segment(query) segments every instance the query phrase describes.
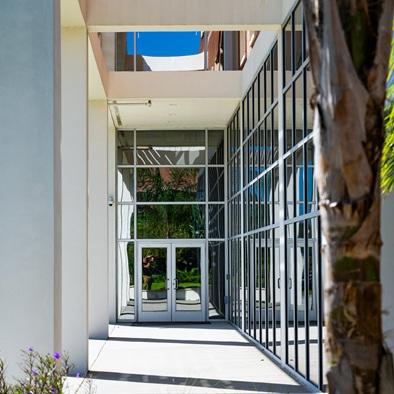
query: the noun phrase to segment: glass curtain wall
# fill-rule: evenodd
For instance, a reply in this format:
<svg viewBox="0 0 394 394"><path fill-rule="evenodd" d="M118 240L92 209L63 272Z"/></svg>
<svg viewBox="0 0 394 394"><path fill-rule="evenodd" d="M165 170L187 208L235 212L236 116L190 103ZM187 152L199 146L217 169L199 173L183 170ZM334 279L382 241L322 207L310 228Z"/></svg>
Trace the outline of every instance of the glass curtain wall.
<svg viewBox="0 0 394 394"><path fill-rule="evenodd" d="M136 240L206 239L209 276L209 318L224 318L225 272L224 246L225 238L225 205L224 130L117 130L117 258L118 320L131 321L135 319L135 266Z"/></svg>
<svg viewBox="0 0 394 394"><path fill-rule="evenodd" d="M316 186L313 178L314 164L312 112L309 105L309 98L311 94L311 78L302 3L298 2L284 23L281 34L273 45L227 128L228 152L228 232L230 283L230 320L260 343L276 357L321 389L325 386L323 351L324 336L323 303L323 274L320 250L320 220Z"/></svg>

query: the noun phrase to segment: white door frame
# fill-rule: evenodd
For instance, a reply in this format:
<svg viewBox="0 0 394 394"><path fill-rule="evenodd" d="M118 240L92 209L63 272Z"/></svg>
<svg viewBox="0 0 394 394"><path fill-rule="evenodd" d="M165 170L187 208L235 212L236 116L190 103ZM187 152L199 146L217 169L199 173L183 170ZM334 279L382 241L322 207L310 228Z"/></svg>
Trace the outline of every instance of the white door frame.
<svg viewBox="0 0 394 394"><path fill-rule="evenodd" d="M155 322L188 321L198 321L200 322L207 321L208 315L208 304L207 300L208 296L208 288L207 265L205 240L170 240L145 240L137 241L137 257L135 275L136 273L135 282L136 294L135 294L137 310L136 320L140 322ZM201 250L201 311L192 311L184 312L176 311L176 292L175 273L176 269L175 258L175 247L199 247ZM142 248L167 248L167 296L168 306L167 311L152 312L142 311L142 267L141 263L142 259Z"/></svg>

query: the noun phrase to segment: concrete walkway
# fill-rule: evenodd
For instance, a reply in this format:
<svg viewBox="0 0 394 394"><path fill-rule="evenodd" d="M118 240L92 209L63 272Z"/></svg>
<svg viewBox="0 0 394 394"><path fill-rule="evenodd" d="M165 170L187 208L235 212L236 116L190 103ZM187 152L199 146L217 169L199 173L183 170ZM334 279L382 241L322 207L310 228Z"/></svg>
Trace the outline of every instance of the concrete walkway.
<svg viewBox="0 0 394 394"><path fill-rule="evenodd" d="M84 380L70 377L67 382L69 388L68 393L114 394L123 393L144 394L155 393L207 393L308 393L307 389L301 386L278 367L234 329L230 324L220 322L209 324L184 324L180 325L110 326L109 337L106 341L91 340L89 345L90 351L90 368L91 380Z"/></svg>

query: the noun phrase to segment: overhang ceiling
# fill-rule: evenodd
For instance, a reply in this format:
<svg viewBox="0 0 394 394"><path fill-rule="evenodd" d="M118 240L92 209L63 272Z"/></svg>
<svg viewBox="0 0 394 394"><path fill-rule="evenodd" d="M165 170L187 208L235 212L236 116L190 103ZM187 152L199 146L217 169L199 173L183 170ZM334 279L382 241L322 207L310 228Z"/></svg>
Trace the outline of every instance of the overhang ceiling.
<svg viewBox="0 0 394 394"><path fill-rule="evenodd" d="M152 99L150 106L147 99L124 102L116 104L110 103L109 107L110 115L116 128L162 129L175 128L187 128L225 127L230 119L239 101L235 99Z"/></svg>

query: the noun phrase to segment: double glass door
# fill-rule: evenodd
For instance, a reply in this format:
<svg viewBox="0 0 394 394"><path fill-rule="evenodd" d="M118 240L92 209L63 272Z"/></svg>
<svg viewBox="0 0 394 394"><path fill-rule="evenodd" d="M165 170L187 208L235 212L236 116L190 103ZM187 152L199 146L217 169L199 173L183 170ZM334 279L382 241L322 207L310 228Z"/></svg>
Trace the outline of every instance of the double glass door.
<svg viewBox="0 0 394 394"><path fill-rule="evenodd" d="M180 321L206 321L206 271L204 242L183 242L166 243L162 242L141 243L138 248L137 285L138 320L147 322Z"/></svg>

